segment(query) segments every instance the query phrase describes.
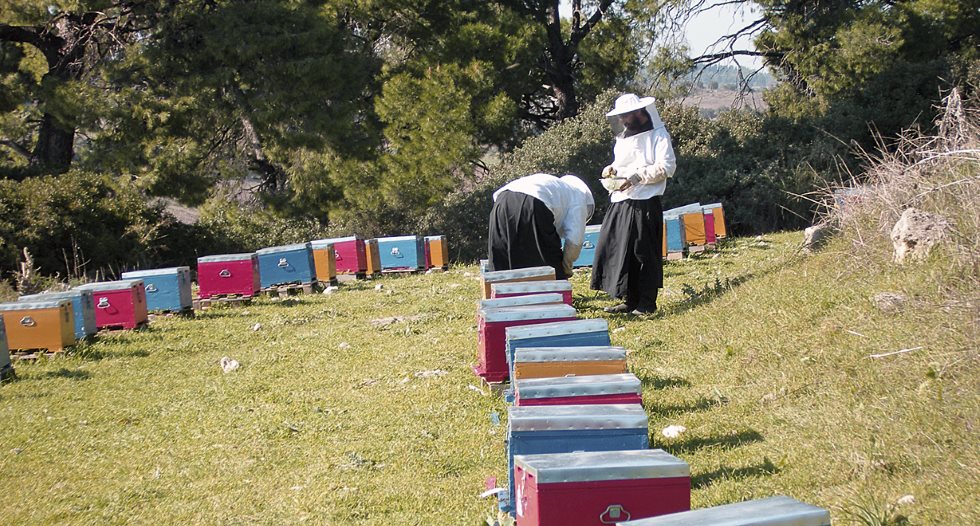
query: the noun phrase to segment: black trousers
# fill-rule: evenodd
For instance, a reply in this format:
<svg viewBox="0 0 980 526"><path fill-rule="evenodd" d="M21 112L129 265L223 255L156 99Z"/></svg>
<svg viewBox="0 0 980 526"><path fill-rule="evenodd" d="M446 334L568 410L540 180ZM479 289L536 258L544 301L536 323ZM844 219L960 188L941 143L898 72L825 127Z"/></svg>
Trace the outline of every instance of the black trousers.
<svg viewBox="0 0 980 526"><path fill-rule="evenodd" d="M541 266L551 266L555 268L557 279L566 279L562 266L562 243L554 224L554 215L539 199L518 192L504 191L498 197L491 210L489 224L488 241L489 271L507 270Z"/></svg>
<svg viewBox="0 0 980 526"><path fill-rule="evenodd" d="M591 288L595 290L603 290L615 298L622 298L629 308L655 308L659 289L663 287L663 260L662 256L663 226L662 201L660 195L644 200L626 200L612 204L605 215L594 258Z"/></svg>

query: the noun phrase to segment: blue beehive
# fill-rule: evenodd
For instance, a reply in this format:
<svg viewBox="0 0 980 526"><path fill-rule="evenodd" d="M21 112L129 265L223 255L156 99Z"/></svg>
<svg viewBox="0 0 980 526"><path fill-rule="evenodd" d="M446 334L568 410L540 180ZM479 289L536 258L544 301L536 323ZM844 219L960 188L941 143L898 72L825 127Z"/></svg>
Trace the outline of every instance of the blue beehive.
<svg viewBox="0 0 980 526"><path fill-rule="evenodd" d="M831 526L831 514L825 509L798 501L788 496L775 496L762 499L747 501L636 520L616 523L620 526L682 526L695 525L730 526Z"/></svg>
<svg viewBox="0 0 980 526"><path fill-rule="evenodd" d="M141 279L144 283L148 311L162 311L181 312L193 309L190 269L186 266L168 268L125 272L120 276L124 279Z"/></svg>
<svg viewBox="0 0 980 526"><path fill-rule="evenodd" d="M684 225L679 216L674 215L664 217L667 239L667 249L668 253L683 252L686 243Z"/></svg>
<svg viewBox="0 0 980 526"><path fill-rule="evenodd" d="M640 404L597 404L593 405L573 405L508 407L507 445L509 490L514 489L514 456L582 451L608 451L648 449L648 419L645 411ZM511 513L515 504L511 492L500 493L499 500L501 509Z"/></svg>
<svg viewBox="0 0 980 526"><path fill-rule="evenodd" d="M65 292L52 292L20 296L18 301L31 302L38 302L62 299L70 299L74 316L74 332L76 339L80 340L93 335L97 332L93 291L73 289Z"/></svg>
<svg viewBox="0 0 980 526"><path fill-rule="evenodd" d="M316 281L315 265L311 243L302 243L290 245L266 248L256 251L259 265L260 286L264 288L286 284L308 284Z"/></svg>
<svg viewBox="0 0 980 526"><path fill-rule="evenodd" d="M419 270L425 268L425 257L424 238L416 235L378 238L378 249L380 257L382 271L399 270Z"/></svg>
<svg viewBox="0 0 980 526"><path fill-rule="evenodd" d="M594 225L586 226L584 239L581 252L577 259L573 262L573 267L591 267L593 263L602 225Z"/></svg>
<svg viewBox="0 0 980 526"><path fill-rule="evenodd" d="M608 322L604 319L583 319L578 320L510 327L505 328L506 350L506 356L510 378L514 378L513 366L514 362L514 353L517 348L532 347L571 347L594 346L609 346L611 342L608 329Z"/></svg>
<svg viewBox="0 0 980 526"><path fill-rule="evenodd" d="M5 378L13 372L13 369L10 357L6 336L4 320L2 316L0 316L0 378Z"/></svg>

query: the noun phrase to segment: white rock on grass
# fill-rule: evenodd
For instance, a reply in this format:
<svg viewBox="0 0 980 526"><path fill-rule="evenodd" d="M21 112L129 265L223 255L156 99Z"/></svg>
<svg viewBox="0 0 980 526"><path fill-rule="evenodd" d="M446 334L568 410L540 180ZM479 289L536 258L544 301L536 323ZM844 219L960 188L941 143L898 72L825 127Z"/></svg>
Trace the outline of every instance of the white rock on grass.
<svg viewBox="0 0 980 526"><path fill-rule="evenodd" d="M224 373L228 373L232 371L236 370L241 367L237 360L225 356L220 359L220 365Z"/></svg>
<svg viewBox="0 0 980 526"><path fill-rule="evenodd" d="M252 331L259 331L262 327L263 326L259 323L255 323L251 328Z"/></svg>
<svg viewBox="0 0 980 526"><path fill-rule="evenodd" d="M347 342L343 342L339 344L338 348L343 350L344 349L348 349L352 346Z"/></svg>
<svg viewBox="0 0 980 526"><path fill-rule="evenodd" d="M911 494L903 496L897 500L897 504L900 505L910 505L915 503L915 497Z"/></svg>
<svg viewBox="0 0 980 526"><path fill-rule="evenodd" d="M379 291L383 290L384 287L383 284L378 283L374 288L377 291Z"/></svg>
<svg viewBox="0 0 980 526"><path fill-rule="evenodd" d="M685 432L686 432L687 428L682 425L672 425L663 429L661 433L664 437L673 439L678 437Z"/></svg>
<svg viewBox="0 0 980 526"><path fill-rule="evenodd" d="M934 247L947 239L950 226L948 222L944 217L913 208L905 210L893 227L891 234L894 250L894 262L901 264L909 260L918 261L925 259Z"/></svg>
<svg viewBox="0 0 980 526"><path fill-rule="evenodd" d="M336 286L329 286L324 289L322 293L325 294L332 294L340 289Z"/></svg>

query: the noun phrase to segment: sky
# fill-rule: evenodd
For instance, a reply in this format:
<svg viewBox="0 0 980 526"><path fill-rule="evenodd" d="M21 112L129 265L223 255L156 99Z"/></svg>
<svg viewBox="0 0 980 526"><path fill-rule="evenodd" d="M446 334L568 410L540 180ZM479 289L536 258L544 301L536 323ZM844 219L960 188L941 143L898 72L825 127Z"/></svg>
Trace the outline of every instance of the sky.
<svg viewBox="0 0 980 526"><path fill-rule="evenodd" d="M733 32L743 27L753 20L753 16L750 10L740 9L736 6L727 5L714 8L707 12L701 14L688 25L686 36L692 55L697 56L711 51L710 47L719 37ZM561 0L559 12L564 17L571 17L571 0ZM751 57L740 57L739 61L742 65L752 67L761 65L761 60ZM737 49L754 49L750 40L746 38L738 41ZM717 0L719 4L723 0Z"/></svg>

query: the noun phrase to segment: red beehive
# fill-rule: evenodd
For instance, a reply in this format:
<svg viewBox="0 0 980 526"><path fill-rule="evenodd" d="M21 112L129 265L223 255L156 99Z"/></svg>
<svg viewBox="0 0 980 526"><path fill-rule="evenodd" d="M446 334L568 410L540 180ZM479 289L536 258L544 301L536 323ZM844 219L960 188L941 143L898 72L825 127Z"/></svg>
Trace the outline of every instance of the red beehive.
<svg viewBox="0 0 980 526"><path fill-rule="evenodd" d="M92 291L95 310L95 321L97 329L112 328L132 329L146 324L148 320L148 312L144 284L143 280L134 279L108 282L100 282L85 284L74 288Z"/></svg>
<svg viewBox="0 0 980 526"><path fill-rule="evenodd" d="M508 377L508 365L506 355L506 328L509 327L563 321L576 320L575 308L564 304L546 304L511 307L480 309L478 316L478 351L480 363L475 372L489 382L500 382Z"/></svg>
<svg viewBox="0 0 980 526"><path fill-rule="evenodd" d="M600 526L620 523L630 520L690 510L690 468L686 462L659 449L526 455L514 457L516 520L518 526Z"/></svg>
<svg viewBox="0 0 980 526"><path fill-rule="evenodd" d="M229 295L239 295L245 297L250 297L256 294L260 289L260 279L257 254L252 253L207 256L198 258L198 268L199 298L206 299L214 296Z"/></svg>

